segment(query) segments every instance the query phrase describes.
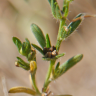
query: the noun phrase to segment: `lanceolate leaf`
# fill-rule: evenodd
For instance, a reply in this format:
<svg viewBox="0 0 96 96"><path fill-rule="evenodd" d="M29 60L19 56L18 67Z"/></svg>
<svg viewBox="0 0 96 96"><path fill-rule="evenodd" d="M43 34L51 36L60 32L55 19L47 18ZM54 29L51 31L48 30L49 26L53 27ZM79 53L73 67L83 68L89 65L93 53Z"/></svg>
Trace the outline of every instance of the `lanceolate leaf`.
<svg viewBox="0 0 96 96"><path fill-rule="evenodd" d="M73 22L73 21L67 26L63 26L61 30L61 38L66 39L70 34L74 32L74 30L76 30L78 26L79 26L82 21L82 17L81 19L79 19ZM84 15L84 14L81 13L77 15L73 20L80 17Z"/></svg>
<svg viewBox="0 0 96 96"><path fill-rule="evenodd" d="M56 68L55 69L55 73L53 74L53 78L52 79L54 80L61 76L63 74L77 63L82 59L83 55L82 54L78 54L80 55L77 55L71 58L67 61L61 65L60 66L58 65L60 67Z"/></svg>
<svg viewBox="0 0 96 96"><path fill-rule="evenodd" d="M26 42L23 42L22 47L20 51L20 55L21 54L25 56L27 56L31 50L31 46L29 41L26 37L25 41L26 39Z"/></svg>
<svg viewBox="0 0 96 96"><path fill-rule="evenodd" d="M31 29L34 35L42 48L46 47L46 41L44 35L42 31L36 24L32 24L31 27Z"/></svg>
<svg viewBox="0 0 96 96"><path fill-rule="evenodd" d="M29 40L27 38L25 39L28 45L28 48L31 49L31 45Z"/></svg>
<svg viewBox="0 0 96 96"><path fill-rule="evenodd" d="M71 34L75 29L76 31L76 29L80 24L82 20L83 19L80 19L74 22L71 22L68 26L69 31L70 30L69 34ZM75 19L84 15L85 14L81 13L77 15L74 19Z"/></svg>
<svg viewBox="0 0 96 96"><path fill-rule="evenodd" d="M36 92L29 88L23 87L15 87L11 88L8 92L9 93L25 93L33 95L36 95Z"/></svg>
<svg viewBox="0 0 96 96"><path fill-rule="evenodd" d="M55 0L51 0L51 8L53 16L57 19L61 19L62 18L61 11L59 7L58 2Z"/></svg>
<svg viewBox="0 0 96 96"><path fill-rule="evenodd" d="M56 3L56 17L57 19L61 19L62 18L61 11L57 2Z"/></svg>
<svg viewBox="0 0 96 96"><path fill-rule="evenodd" d="M44 55L43 50L38 46L34 44L32 44L33 47L37 49L40 53Z"/></svg>
<svg viewBox="0 0 96 96"><path fill-rule="evenodd" d="M27 56L31 49L28 43L27 42L23 42L22 46L20 50L20 54L26 56Z"/></svg>
<svg viewBox="0 0 96 96"><path fill-rule="evenodd" d="M36 51L31 51L28 55L27 57L28 61L32 61L33 59L33 62L36 58Z"/></svg>
<svg viewBox="0 0 96 96"><path fill-rule="evenodd" d="M51 47L51 44L50 39L48 34L46 34L46 47L49 48Z"/></svg>
<svg viewBox="0 0 96 96"><path fill-rule="evenodd" d="M18 61L22 63L22 65L30 68L30 67L29 63L27 63L19 57L17 57Z"/></svg>
<svg viewBox="0 0 96 96"><path fill-rule="evenodd" d="M17 46L18 50L19 52L21 47L22 47L22 43L21 42L17 37L13 37L12 39L15 45Z"/></svg>
<svg viewBox="0 0 96 96"><path fill-rule="evenodd" d="M19 67L24 68L22 69L29 70L30 68L30 67L29 63L27 63L24 61L19 57L17 57L18 61L16 62L15 63L16 66Z"/></svg>
<svg viewBox="0 0 96 96"><path fill-rule="evenodd" d="M64 13L64 17L67 17L69 12L69 5L71 1L74 1L72 0L63 0L63 8L62 12Z"/></svg>
<svg viewBox="0 0 96 96"><path fill-rule="evenodd" d="M65 53L61 53L63 54L60 54L54 57L57 59L65 55Z"/></svg>
<svg viewBox="0 0 96 96"><path fill-rule="evenodd" d="M28 71L30 68L29 66L29 68L23 65L18 61L16 62L15 63L16 66L18 64L19 67L23 68L23 69ZM17 64L16 65L16 63L17 63Z"/></svg>
<svg viewBox="0 0 96 96"><path fill-rule="evenodd" d="M78 54L80 55L77 55L71 58L67 61L61 65L60 64L59 70L60 68L60 75L62 75L64 73L76 64L82 59L83 55L82 54Z"/></svg>
<svg viewBox="0 0 96 96"><path fill-rule="evenodd" d="M51 0L51 8L53 16L56 18L56 2L57 4L56 0Z"/></svg>
<svg viewBox="0 0 96 96"><path fill-rule="evenodd" d="M73 33L81 23L83 19L80 17L84 15L85 14L81 13L79 14L78 14L68 26L63 26L61 29L61 33L60 38L61 36L62 40L65 40L69 35L70 37L71 33ZM77 19L78 18L80 19ZM75 21L74 22L74 20L75 20Z"/></svg>

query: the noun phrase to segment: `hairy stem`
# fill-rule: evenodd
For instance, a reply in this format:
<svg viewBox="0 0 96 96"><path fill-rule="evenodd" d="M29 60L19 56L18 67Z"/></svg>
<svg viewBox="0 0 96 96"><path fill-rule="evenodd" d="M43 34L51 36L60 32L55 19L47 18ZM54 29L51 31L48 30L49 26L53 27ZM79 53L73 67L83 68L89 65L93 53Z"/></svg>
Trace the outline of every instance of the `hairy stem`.
<svg viewBox="0 0 96 96"><path fill-rule="evenodd" d="M50 63L48 71L46 77L45 82L43 88L44 88L43 91L45 92L50 82L51 82L50 77L50 76L52 72L53 67L55 63L55 60L51 60Z"/></svg>
<svg viewBox="0 0 96 96"><path fill-rule="evenodd" d="M59 51L61 42L62 42L61 33L61 29L65 24L66 19L64 18L63 17L60 21L59 30L57 38L56 47L57 53Z"/></svg>

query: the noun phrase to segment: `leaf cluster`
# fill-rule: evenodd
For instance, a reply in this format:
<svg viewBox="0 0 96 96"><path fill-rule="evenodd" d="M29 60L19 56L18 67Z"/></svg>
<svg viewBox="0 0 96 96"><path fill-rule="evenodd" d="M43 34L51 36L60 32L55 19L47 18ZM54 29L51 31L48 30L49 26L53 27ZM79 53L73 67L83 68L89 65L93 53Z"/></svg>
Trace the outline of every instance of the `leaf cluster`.
<svg viewBox="0 0 96 96"><path fill-rule="evenodd" d="M13 37L13 41L15 45L16 45L18 50L20 54L26 57L28 62L26 62L19 57L17 57L17 61L15 63L16 66L19 67L20 67L26 70L30 70L31 80L33 88L34 89L31 89L23 87L15 87L10 89L9 92L9 93L13 93L24 92L33 95L41 95L39 96L46 94L44 93L48 94L45 96L49 96L51 92L50 90L49 92L49 88L48 86L51 82L59 77L69 70L72 67L76 64L83 58L83 54L79 54L75 56L74 56L68 60L61 64L59 62L56 64L55 64L57 59L64 56L66 54L64 53L59 53L60 46L62 42L63 41L71 35L78 27L81 23L84 18L87 17L91 17L90 15L86 15L83 13L78 14L67 26L66 22L69 11L69 4L74 0L63 0L63 7L61 10L58 4L57 0L48 0L49 3L51 8L52 14L54 18L60 21L60 23L57 38L56 44L55 46L51 44L51 42L49 34L44 35L43 31L35 23L31 24L31 29L33 34L38 42L40 46L37 45L32 43L27 39L24 40L26 41L22 43L17 37ZM42 59L50 62L47 74L45 80L42 90L42 92L40 92L36 83L36 81L35 77L37 68L36 57L36 50L40 52L42 55ZM72 96L70 95L61 95L64 96Z"/></svg>

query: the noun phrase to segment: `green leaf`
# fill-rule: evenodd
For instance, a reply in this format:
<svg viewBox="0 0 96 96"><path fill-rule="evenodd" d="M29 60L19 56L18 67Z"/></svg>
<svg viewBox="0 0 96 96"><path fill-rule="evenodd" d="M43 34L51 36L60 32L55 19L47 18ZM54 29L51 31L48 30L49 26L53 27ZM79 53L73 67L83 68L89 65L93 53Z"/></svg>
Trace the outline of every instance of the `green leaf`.
<svg viewBox="0 0 96 96"><path fill-rule="evenodd" d="M9 90L8 93L25 93L33 95L36 95L36 92L31 89L26 87L20 87L22 86L18 87L14 87Z"/></svg>
<svg viewBox="0 0 96 96"><path fill-rule="evenodd" d="M12 39L15 45L17 46L18 50L19 52L22 46L22 43L21 42L17 37L13 37Z"/></svg>
<svg viewBox="0 0 96 96"><path fill-rule="evenodd" d="M18 61L19 61L23 64L21 65L24 65L28 67L30 66L29 63L27 63L19 57L17 57Z"/></svg>
<svg viewBox="0 0 96 96"><path fill-rule="evenodd" d="M67 17L69 12L69 6L70 2L74 1L72 0L64 0L63 3L63 7L62 11L64 15L64 17Z"/></svg>
<svg viewBox="0 0 96 96"><path fill-rule="evenodd" d="M42 48L46 47L46 41L44 35L42 31L36 24L32 24L31 27L31 29L34 35Z"/></svg>
<svg viewBox="0 0 96 96"><path fill-rule="evenodd" d="M51 0L51 7L52 13L54 17L54 18L59 19L61 19L62 18L61 11L58 4L56 0Z"/></svg>
<svg viewBox="0 0 96 96"><path fill-rule="evenodd" d="M28 55L31 49L30 47L29 49L29 44L27 42L23 42L22 46L20 50L20 54L26 56Z"/></svg>
<svg viewBox="0 0 96 96"><path fill-rule="evenodd" d="M27 38L25 39L26 41L25 43L24 41L20 50L20 54L26 56L26 58L31 50L31 45L28 39Z"/></svg>
<svg viewBox="0 0 96 96"><path fill-rule="evenodd" d="M24 39L26 40L28 47L28 49L31 49L31 45L29 40L26 38Z"/></svg>
<svg viewBox="0 0 96 96"><path fill-rule="evenodd" d="M51 47L51 44L50 39L48 34L46 34L46 47L49 48Z"/></svg>
<svg viewBox="0 0 96 96"><path fill-rule="evenodd" d="M36 59L36 51L34 50L35 51L31 51L28 55L28 58L27 56L28 61L31 61Z"/></svg>
<svg viewBox="0 0 96 96"><path fill-rule="evenodd" d="M80 54L78 55L77 55L71 58L67 61L61 65L60 66L59 68L60 72L59 76L60 76L72 67L80 61L83 57L83 56L84 55Z"/></svg>
<svg viewBox="0 0 96 96"><path fill-rule="evenodd" d="M83 19L80 19L74 22L71 22L68 26L69 31L67 37L75 30L76 30L79 25L81 24L82 20ZM79 17L84 16L85 15L82 13L78 14L74 19L75 19Z"/></svg>
<svg viewBox="0 0 96 96"><path fill-rule="evenodd" d="M25 70L29 70L30 68L23 65L20 61L16 61L15 64L16 67L20 67L24 69Z"/></svg>
<svg viewBox="0 0 96 96"><path fill-rule="evenodd" d="M51 0L51 8L53 16L56 18L56 2L57 4L56 0Z"/></svg>
<svg viewBox="0 0 96 96"><path fill-rule="evenodd" d="M43 60L52 61L50 60L55 60L65 55L64 53L60 54L55 56L56 57L50 58L42 57Z"/></svg>
<svg viewBox="0 0 96 96"><path fill-rule="evenodd" d="M26 70L30 70L30 65L31 64L27 63L19 57L17 57L18 61L17 62L19 66L20 67Z"/></svg>
<svg viewBox="0 0 96 96"><path fill-rule="evenodd" d="M52 80L54 80L61 76L63 74L68 70L76 64L82 59L83 55L82 54L77 55L71 58L67 61L66 62L59 66L59 64L57 65L58 68L55 68L55 72L53 73L53 75L52 75L53 77L52 77ZM59 66L59 67L58 66Z"/></svg>
<svg viewBox="0 0 96 96"><path fill-rule="evenodd" d="M65 53L61 53L63 54L56 55L55 58L57 59L65 55Z"/></svg>
<svg viewBox="0 0 96 96"><path fill-rule="evenodd" d="M64 40L69 36L72 35L70 34L74 32L74 29L75 31L80 24L81 24L82 20L83 19L78 19L80 20L77 20L73 22L71 22L68 26L64 26L61 28L61 32L60 37L63 41ZM80 13L80 14L76 16L73 20L84 15L85 14Z"/></svg>
<svg viewBox="0 0 96 96"><path fill-rule="evenodd" d="M62 17L61 11L59 7L58 3L56 3L56 17L57 19L61 19Z"/></svg>
<svg viewBox="0 0 96 96"><path fill-rule="evenodd" d="M43 50L38 46L34 44L31 45L36 49L43 55L44 55Z"/></svg>

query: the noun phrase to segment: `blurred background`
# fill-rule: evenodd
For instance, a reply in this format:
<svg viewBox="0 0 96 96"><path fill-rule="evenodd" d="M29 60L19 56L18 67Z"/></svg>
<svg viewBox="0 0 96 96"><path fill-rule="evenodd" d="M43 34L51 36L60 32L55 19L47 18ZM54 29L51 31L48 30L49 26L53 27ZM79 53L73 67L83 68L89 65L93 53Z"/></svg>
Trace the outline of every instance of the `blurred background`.
<svg viewBox="0 0 96 96"><path fill-rule="evenodd" d="M0 96L31 96L23 93L15 94L8 94L7 92L11 87L20 86L25 86L31 88L31 86L29 78L29 73L24 70L20 68L15 67L16 56L20 56L15 45L14 45L12 41L12 37L15 36L19 38L22 42L27 38L33 43L38 44L32 33L30 29L30 25L33 23L37 24L42 30L43 30L44 34L49 33L50 38L53 46L54 44L55 46L58 29L59 23L59 22L54 19L51 13L50 5L49 4L47 0L0 0ZM66 41L62 42L60 50L60 53L65 51L66 55L60 59L58 60L62 63L73 56L81 53L84 54L84 58L75 66L55 81L50 84L50 89L53 93L54 95L57 94L57 95L62 94L71 94L74 96L96 96L96 18L86 18L80 26L75 32L75 33L70 36ZM90 15L96 14L96 0L73 0L75 1L70 4L70 10L68 18L71 21L78 13L82 13L92 14ZM49 63L50 62L44 61L42 61L42 56L37 51L37 58L38 68L36 76L37 80L37 83L40 89L42 88L47 71ZM62 4L63 0L58 0L58 2L62 9Z"/></svg>

